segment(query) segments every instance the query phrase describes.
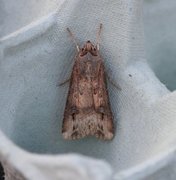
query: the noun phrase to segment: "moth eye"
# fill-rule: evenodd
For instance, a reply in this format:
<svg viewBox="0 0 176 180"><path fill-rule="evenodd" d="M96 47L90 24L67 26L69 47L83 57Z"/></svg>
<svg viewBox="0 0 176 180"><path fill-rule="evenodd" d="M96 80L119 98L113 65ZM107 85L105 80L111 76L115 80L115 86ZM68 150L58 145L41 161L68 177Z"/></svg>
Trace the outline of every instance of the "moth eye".
<svg viewBox="0 0 176 180"><path fill-rule="evenodd" d="M95 51L96 51L96 48L92 49Z"/></svg>
<svg viewBox="0 0 176 180"><path fill-rule="evenodd" d="M82 51L84 51L84 48L82 48Z"/></svg>

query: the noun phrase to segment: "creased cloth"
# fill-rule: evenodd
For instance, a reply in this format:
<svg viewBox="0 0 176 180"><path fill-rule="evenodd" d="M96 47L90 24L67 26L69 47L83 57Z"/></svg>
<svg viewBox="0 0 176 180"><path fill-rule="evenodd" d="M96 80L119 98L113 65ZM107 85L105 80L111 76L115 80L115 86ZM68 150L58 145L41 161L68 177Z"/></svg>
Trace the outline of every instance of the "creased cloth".
<svg viewBox="0 0 176 180"><path fill-rule="evenodd" d="M16 20L9 26L7 22L1 23L5 26L0 32L1 36L0 43L0 115L0 159L4 167L7 180L22 179L38 180L61 179L65 180L72 179L99 180L122 179L176 179L176 160L175 156L176 132L176 92L171 92L157 78L147 63L144 45L144 33L142 11L143 4L141 0L108 0L79 0L45 1L30 1L30 10L22 0L18 0L16 7L22 15L21 19ZM76 49L66 30L68 26L74 33L80 45L89 40L95 42L99 22L103 24L103 31L101 37L100 50L106 67L106 71L113 81L118 83L123 90L119 91L108 82L108 87L115 125L115 136L113 140L108 142L101 141L94 138L89 138L77 141L64 141L61 135L61 128L64 110L68 89L68 84L62 87L57 87L58 82L62 82L70 76ZM3 0L0 12L5 15L9 10L6 3L11 1ZM20 16L14 13L15 18Z"/></svg>

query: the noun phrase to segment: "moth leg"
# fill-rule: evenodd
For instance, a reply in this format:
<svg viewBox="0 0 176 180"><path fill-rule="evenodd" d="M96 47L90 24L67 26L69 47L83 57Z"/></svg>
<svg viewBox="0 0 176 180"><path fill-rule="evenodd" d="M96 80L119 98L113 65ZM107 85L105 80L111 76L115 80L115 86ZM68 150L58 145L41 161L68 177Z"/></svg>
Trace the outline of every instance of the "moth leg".
<svg viewBox="0 0 176 180"><path fill-rule="evenodd" d="M67 79L63 82L58 84L57 86L61 86L69 82L70 81L70 77L69 79Z"/></svg>
<svg viewBox="0 0 176 180"><path fill-rule="evenodd" d="M106 72L106 76L109 82L115 87L119 90L122 90L119 84L115 83L109 76Z"/></svg>

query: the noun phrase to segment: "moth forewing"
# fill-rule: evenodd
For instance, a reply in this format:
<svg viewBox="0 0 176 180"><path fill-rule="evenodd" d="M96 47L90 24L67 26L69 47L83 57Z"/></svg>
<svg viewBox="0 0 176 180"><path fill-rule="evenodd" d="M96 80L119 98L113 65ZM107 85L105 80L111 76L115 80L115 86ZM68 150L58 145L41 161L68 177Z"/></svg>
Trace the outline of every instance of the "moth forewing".
<svg viewBox="0 0 176 180"><path fill-rule="evenodd" d="M73 68L71 76L69 89L67 99L64 115L62 130L62 132L64 139L77 139L82 138L88 136L95 136L98 138L106 140L110 140L114 137L113 118L110 106L107 88L105 73L104 64L99 52L99 45L94 46L90 41L87 41L81 50L80 48L75 58L75 62ZM100 28L103 26L101 24ZM96 43L99 44L99 42Z"/></svg>

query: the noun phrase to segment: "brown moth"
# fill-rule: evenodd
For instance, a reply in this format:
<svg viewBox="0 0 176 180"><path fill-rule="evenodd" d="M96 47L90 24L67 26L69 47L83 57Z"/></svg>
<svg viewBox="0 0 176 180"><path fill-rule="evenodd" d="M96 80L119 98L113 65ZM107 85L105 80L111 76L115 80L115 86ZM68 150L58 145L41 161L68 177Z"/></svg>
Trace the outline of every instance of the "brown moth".
<svg viewBox="0 0 176 180"><path fill-rule="evenodd" d="M94 46L89 40L85 43L82 49L80 49L71 31L67 27L67 29L76 45L78 52L76 56L71 76L70 80L69 78L70 83L68 95L65 109L62 130L63 138L69 140L82 138L86 136L95 136L98 138L106 140L110 140L113 138L114 134L113 117L110 106L107 88L105 70L102 58L99 52L99 44L100 34L102 27L102 23L100 26L97 37L97 42ZM59 84L62 85L69 80Z"/></svg>

